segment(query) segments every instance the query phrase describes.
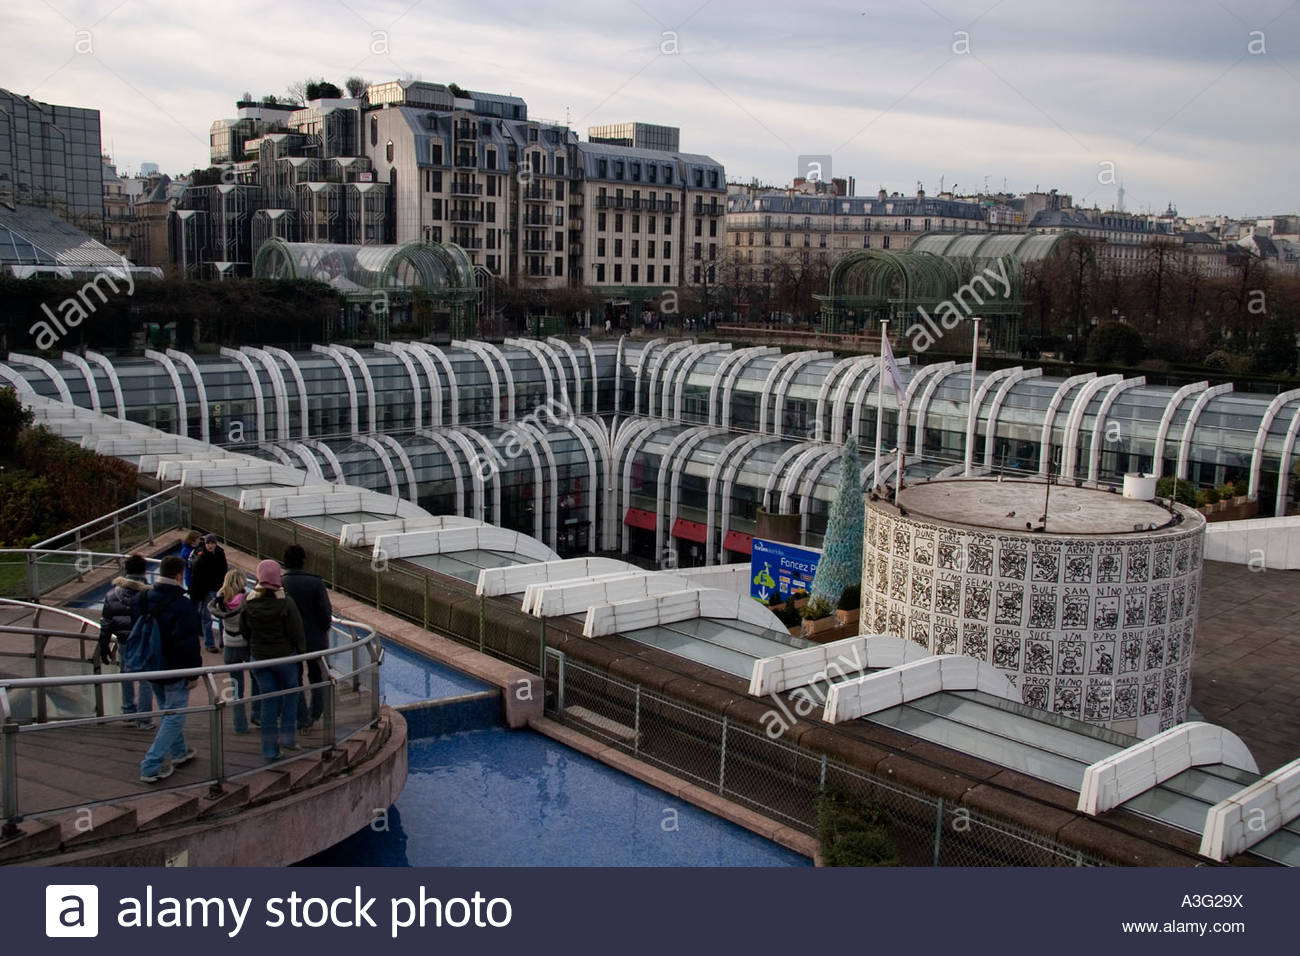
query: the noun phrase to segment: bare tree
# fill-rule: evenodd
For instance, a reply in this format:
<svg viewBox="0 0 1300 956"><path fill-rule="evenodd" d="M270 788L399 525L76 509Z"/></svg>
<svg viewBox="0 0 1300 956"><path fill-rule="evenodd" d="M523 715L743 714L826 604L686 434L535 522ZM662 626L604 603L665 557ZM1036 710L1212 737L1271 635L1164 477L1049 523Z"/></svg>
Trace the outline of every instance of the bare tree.
<svg viewBox="0 0 1300 956"><path fill-rule="evenodd" d="M291 103L302 105L306 102L306 96L307 80L302 80L291 83L287 88L287 94Z"/></svg>
<svg viewBox="0 0 1300 956"><path fill-rule="evenodd" d="M345 83L345 87L349 97L359 99L363 97L369 85L369 81L359 76L351 76L346 79Z"/></svg>

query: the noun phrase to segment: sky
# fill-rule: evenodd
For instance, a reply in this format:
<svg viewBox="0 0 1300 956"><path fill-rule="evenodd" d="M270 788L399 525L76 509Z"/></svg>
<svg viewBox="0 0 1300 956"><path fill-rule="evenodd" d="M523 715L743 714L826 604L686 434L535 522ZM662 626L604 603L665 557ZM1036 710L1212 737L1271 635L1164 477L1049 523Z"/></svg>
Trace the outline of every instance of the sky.
<svg viewBox="0 0 1300 956"><path fill-rule="evenodd" d="M0 8L0 86L42 101L100 109L104 148L127 173L149 160L172 174L207 165L209 124L231 115L242 93L279 95L302 78L420 79L524 97L531 116L567 121L585 138L589 125L634 120L680 127L682 151L708 154L726 165L728 180L788 185L806 156L830 156L829 175L856 177L857 193L952 189L965 193L1060 189L1081 205L1114 208L1121 184L1129 212L1162 212L1170 202L1184 215L1254 216L1300 211L1296 171L1300 85L1300 0L866 0L856 3L717 0L622 0L514 3L497 0L277 0L273 2L142 0L29 0Z"/></svg>

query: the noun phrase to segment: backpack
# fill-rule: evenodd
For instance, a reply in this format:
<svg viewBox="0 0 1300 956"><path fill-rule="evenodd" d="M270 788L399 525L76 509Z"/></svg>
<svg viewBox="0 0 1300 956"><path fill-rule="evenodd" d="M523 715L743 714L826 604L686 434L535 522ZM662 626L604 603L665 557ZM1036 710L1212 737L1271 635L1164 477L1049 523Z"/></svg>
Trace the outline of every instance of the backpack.
<svg viewBox="0 0 1300 956"><path fill-rule="evenodd" d="M157 617L181 595L174 596L156 608L149 608L147 591L140 595L139 602L140 613L133 626L128 641L131 656L135 665L133 669L142 672L163 671L168 669L163 652L163 633Z"/></svg>

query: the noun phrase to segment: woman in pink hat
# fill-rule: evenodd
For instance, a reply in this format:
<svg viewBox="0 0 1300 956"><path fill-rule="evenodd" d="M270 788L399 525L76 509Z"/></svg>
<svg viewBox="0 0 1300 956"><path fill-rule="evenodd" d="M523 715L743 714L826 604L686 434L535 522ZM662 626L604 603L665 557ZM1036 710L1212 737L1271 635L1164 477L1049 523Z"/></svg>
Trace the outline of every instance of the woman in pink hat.
<svg viewBox="0 0 1300 956"><path fill-rule="evenodd" d="M282 578L279 563L265 559L257 565L257 584L240 615L240 633L248 642L251 661L272 661L306 652L305 631L296 603L282 595ZM268 664L251 672L258 695L274 694L261 701L261 727L263 756L269 763L279 759L287 753L299 750L296 740L297 702L301 666L295 662Z"/></svg>

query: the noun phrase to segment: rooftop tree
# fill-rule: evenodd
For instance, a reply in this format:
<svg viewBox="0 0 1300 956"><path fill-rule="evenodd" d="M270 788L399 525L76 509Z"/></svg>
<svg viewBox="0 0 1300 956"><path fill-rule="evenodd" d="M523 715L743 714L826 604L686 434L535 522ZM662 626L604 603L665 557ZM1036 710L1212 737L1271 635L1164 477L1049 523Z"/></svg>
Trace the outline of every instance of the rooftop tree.
<svg viewBox="0 0 1300 956"><path fill-rule="evenodd" d="M822 556L812 583L810 603L824 601L834 609L846 587L861 585L864 521L864 504L860 465L856 437L850 434L845 442L840 463L841 474L836 496L831 505Z"/></svg>

